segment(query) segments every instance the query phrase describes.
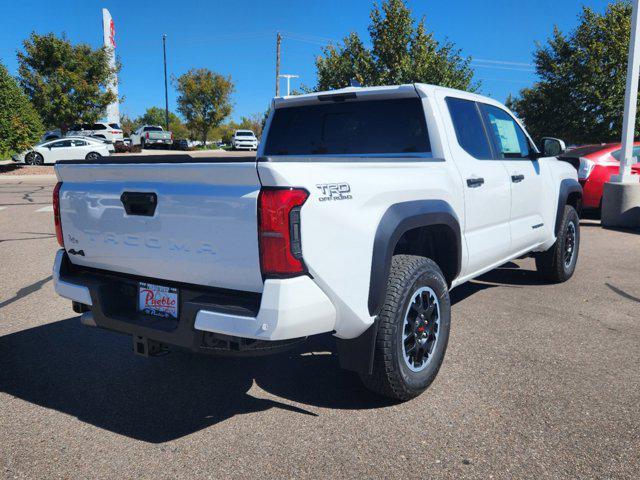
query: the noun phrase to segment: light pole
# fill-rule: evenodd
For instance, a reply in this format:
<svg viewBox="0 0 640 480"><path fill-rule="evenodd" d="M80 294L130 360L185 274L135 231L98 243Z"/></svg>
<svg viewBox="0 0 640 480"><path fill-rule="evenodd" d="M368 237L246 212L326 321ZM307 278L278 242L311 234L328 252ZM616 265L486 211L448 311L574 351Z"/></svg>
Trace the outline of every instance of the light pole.
<svg viewBox="0 0 640 480"><path fill-rule="evenodd" d="M164 68L164 72L165 94L165 127L168 132L169 129L169 124L168 101L168 96L167 77L167 73L166 50L166 39L167 35L164 33L162 37L163 41L163 48Z"/></svg>
<svg viewBox="0 0 640 480"><path fill-rule="evenodd" d="M299 78L299 76L298 75L288 74L282 74L277 76L279 77L277 78L286 78L287 80L287 96L291 95L290 94L290 79L293 78Z"/></svg>
<svg viewBox="0 0 640 480"><path fill-rule="evenodd" d="M281 41L282 37L280 33L277 31L276 44L276 97L280 96L279 82L280 74L280 68L281 46Z"/></svg>
<svg viewBox="0 0 640 480"><path fill-rule="evenodd" d="M640 70L640 61L639 6L639 0L634 0L631 22L631 36L629 48L626 89L624 105L624 111L622 137L622 145L618 175L612 176L610 181L604 185L601 218L603 226L616 227L640 227L640 187L639 176L631 174L631 166L635 161L633 156L635 127L636 123L638 91Z"/></svg>

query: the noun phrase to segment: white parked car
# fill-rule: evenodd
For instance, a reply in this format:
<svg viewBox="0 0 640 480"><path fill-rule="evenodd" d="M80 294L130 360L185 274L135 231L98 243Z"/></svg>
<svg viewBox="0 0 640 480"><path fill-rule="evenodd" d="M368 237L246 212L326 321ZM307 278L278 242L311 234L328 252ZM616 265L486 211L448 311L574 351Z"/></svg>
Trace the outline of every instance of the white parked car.
<svg viewBox="0 0 640 480"><path fill-rule="evenodd" d="M75 125L67 132L66 137L83 136L92 136L109 140L114 143L123 141L123 132L118 123L109 123L97 122L93 124L81 124Z"/></svg>
<svg viewBox="0 0 640 480"><path fill-rule="evenodd" d="M113 144L108 144L101 140L84 137L65 137L65 138L47 141L34 146L33 148L13 157L13 160L17 162L23 162L30 165L36 165L51 164L61 160L75 160L80 159L97 160L104 156L109 156L113 148Z"/></svg>
<svg viewBox="0 0 640 480"><path fill-rule="evenodd" d="M239 149L253 150L257 150L258 146L258 140L253 131L249 130L236 130L231 140L231 145L232 149L241 150Z"/></svg>
<svg viewBox="0 0 640 480"><path fill-rule="evenodd" d="M315 334L333 333L341 366L358 372L367 388L398 400L407 400L423 392L435 378L445 356L451 323L450 290L514 259L531 255L542 278L550 282L564 282L573 276L579 256L581 187L574 166L555 157L562 148L559 140L547 139L541 152L517 118L503 105L488 97L430 85L419 84L384 87L356 88L275 99L256 158L178 158L164 163L151 156L126 157L110 163L81 160L56 164L58 181L53 198L56 233L61 247L56 256L53 274L56 293L72 300L83 324L133 335L134 352L147 356L163 352L168 344L203 353L249 355L278 351Z"/></svg>

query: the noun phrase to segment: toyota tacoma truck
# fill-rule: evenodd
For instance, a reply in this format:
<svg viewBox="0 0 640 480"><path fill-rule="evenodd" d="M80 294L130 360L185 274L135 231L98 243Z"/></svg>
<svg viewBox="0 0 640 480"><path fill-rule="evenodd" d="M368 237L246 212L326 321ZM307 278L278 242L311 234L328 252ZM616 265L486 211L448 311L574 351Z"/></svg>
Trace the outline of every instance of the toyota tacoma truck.
<svg viewBox="0 0 640 480"><path fill-rule="evenodd" d="M254 355L283 349L314 335L332 333L341 367L358 372L365 385L377 393L402 401L419 395L433 381L443 361L451 325L450 290L511 260L533 255L538 272L550 282L566 282L575 271L580 241L579 212L582 193L574 166L540 152L518 119L502 104L480 95L428 85L419 84L383 87L354 88L275 99L256 158L238 157L141 156L58 162L54 202L56 234L62 248L56 254L54 269L55 291L71 301L83 324L132 335L134 352L148 356L175 346L198 352L235 355Z"/></svg>

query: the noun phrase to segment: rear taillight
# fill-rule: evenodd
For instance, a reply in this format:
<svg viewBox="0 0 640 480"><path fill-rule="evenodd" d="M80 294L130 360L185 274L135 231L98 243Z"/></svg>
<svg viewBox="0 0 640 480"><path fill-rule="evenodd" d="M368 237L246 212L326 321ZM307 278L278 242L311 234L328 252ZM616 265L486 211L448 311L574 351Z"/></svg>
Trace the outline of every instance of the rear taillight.
<svg viewBox="0 0 640 480"><path fill-rule="evenodd" d="M149 132L146 132L146 139L149 139L150 137Z"/></svg>
<svg viewBox="0 0 640 480"><path fill-rule="evenodd" d="M259 219L259 231L260 253L262 274L266 277L286 277L298 275L304 273L305 269L302 259L300 223L300 211L309 194L306 190L290 188L281 189L275 188L261 189L258 199Z"/></svg>
<svg viewBox="0 0 640 480"><path fill-rule="evenodd" d="M170 138L173 142L174 137L173 136L173 132L171 132L170 134Z"/></svg>
<svg viewBox="0 0 640 480"><path fill-rule="evenodd" d="M60 246L64 248L64 241L61 223L60 210L60 190L63 182L58 182L55 186L53 192L53 206L54 222L57 240Z"/></svg>

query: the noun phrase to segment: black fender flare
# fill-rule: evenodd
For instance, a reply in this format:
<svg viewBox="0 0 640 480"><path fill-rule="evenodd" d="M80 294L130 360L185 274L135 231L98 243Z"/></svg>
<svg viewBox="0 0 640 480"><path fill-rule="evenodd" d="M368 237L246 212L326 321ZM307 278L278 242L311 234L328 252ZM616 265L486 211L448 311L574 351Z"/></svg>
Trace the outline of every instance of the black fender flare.
<svg viewBox="0 0 640 480"><path fill-rule="evenodd" d="M383 304L386 292L386 286L394 250L400 238L408 231L416 228L428 226L443 225L450 227L453 231L456 239L457 258L454 279L459 273L461 268L462 248L461 230L458 218L450 204L442 200L419 200L392 204L383 215L378 225L374 239L368 302L369 315L376 316Z"/></svg>
<svg viewBox="0 0 640 480"><path fill-rule="evenodd" d="M582 187L576 179L563 179L560 183L556 217L554 231L556 235L558 235L562 220L564 208L568 201L569 196L572 194L577 193L582 200L583 191Z"/></svg>
<svg viewBox="0 0 640 480"><path fill-rule="evenodd" d="M462 244L460 225L456 214L450 204L441 200L422 200L394 204L385 211L378 225L374 239L368 305L369 314L376 316L383 305L386 293L387 282L394 250L399 240L404 233L415 228L429 226L444 225L449 227L453 230L456 240L457 257L454 279L459 273L461 268ZM378 326L378 322L374 322L364 333L353 339L336 339L339 360L342 368L366 374L371 374L373 367L375 344Z"/></svg>

